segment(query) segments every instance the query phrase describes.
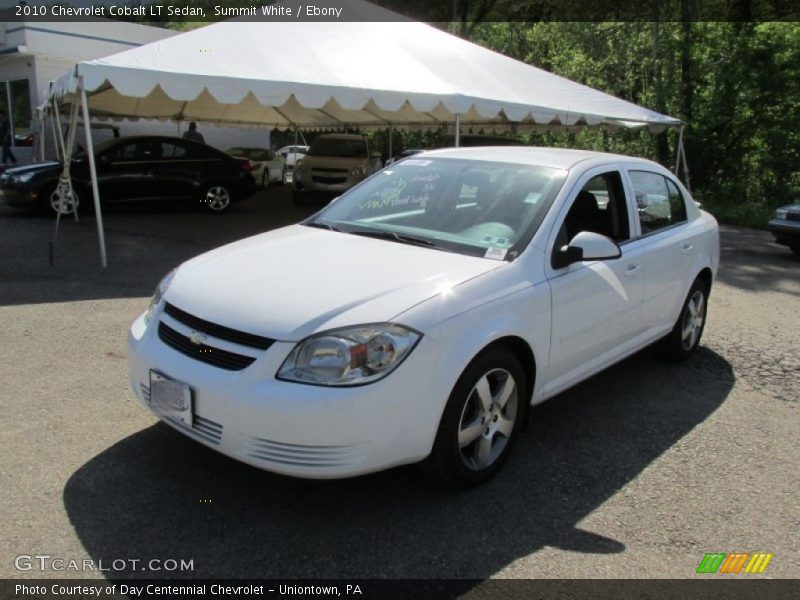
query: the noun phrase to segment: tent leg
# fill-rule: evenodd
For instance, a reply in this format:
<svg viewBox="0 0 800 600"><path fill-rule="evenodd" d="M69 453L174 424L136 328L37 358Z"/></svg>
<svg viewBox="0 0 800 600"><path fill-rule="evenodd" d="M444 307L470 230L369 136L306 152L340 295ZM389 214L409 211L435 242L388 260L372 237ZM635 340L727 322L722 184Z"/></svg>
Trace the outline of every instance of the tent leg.
<svg viewBox="0 0 800 600"><path fill-rule="evenodd" d="M682 138L679 146L679 150L681 155L683 166L685 182L687 190L691 193L691 189L690 176L688 164L685 151L685 146Z"/></svg>
<svg viewBox="0 0 800 600"><path fill-rule="evenodd" d="M294 136L294 146L297 146L298 144L298 129L295 125Z"/></svg>
<svg viewBox="0 0 800 600"><path fill-rule="evenodd" d="M393 148L393 126L390 126L389 131L389 146L388 159L390 160L392 159L394 155Z"/></svg>
<svg viewBox="0 0 800 600"><path fill-rule="evenodd" d="M101 259L101 264L103 268L107 268L107 258L102 215L94 152L91 132L89 110L88 103L83 78L79 77L79 82L81 101L85 130L86 140L90 171L99 242Z"/></svg>
<svg viewBox="0 0 800 600"><path fill-rule="evenodd" d="M460 113L456 113L455 118L456 116L455 125L455 147L460 147Z"/></svg>
<svg viewBox="0 0 800 600"><path fill-rule="evenodd" d="M674 171L676 177L680 178L681 149L683 142L684 125L679 128L678 141L676 147L676 153Z"/></svg>

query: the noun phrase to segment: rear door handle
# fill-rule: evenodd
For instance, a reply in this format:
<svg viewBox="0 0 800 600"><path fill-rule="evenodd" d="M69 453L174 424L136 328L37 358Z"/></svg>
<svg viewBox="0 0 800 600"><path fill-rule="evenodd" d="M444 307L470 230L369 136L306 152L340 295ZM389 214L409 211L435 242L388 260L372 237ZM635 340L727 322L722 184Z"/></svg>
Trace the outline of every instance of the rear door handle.
<svg viewBox="0 0 800 600"><path fill-rule="evenodd" d="M625 277L633 277L637 272L641 270L642 266L641 264L627 264L624 274Z"/></svg>
<svg viewBox="0 0 800 600"><path fill-rule="evenodd" d="M682 246L681 252L682 254L686 254L692 251L694 247L692 244L686 243Z"/></svg>

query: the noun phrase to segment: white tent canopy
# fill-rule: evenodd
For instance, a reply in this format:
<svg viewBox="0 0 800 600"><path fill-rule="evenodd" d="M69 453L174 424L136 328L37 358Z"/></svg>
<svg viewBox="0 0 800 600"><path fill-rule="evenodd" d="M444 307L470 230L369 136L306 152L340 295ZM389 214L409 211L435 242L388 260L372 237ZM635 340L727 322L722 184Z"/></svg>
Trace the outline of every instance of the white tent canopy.
<svg viewBox="0 0 800 600"><path fill-rule="evenodd" d="M102 263L107 265L99 193L89 122L90 118L186 120L244 126L309 129L438 127L455 123L456 146L461 127L474 125L486 130L557 129L596 126L608 128L645 127L656 133L668 127L681 127L677 164L687 165L682 150L682 122L526 64L360 0L337 0L337 6L346 6L345 15L360 15L360 20L338 22L233 20L217 23L103 58L78 63L73 70L51 84L51 91L44 109L58 119L59 105L72 100L70 133L74 132L80 106L85 127ZM59 193L63 209L72 193L68 159L64 163Z"/></svg>
<svg viewBox="0 0 800 600"><path fill-rule="evenodd" d="M417 21L399 21L400 16L357 0L344 2L376 19L384 15L386 22L225 21L99 59L83 62L53 85L53 94L60 97L77 91L82 78L93 116L190 120L266 127L321 129L349 126L364 129L414 125L427 127L453 123L457 114L462 125L477 124L500 126L511 123L524 128L581 125L615 127L647 127L656 132L682 122L512 59Z"/></svg>

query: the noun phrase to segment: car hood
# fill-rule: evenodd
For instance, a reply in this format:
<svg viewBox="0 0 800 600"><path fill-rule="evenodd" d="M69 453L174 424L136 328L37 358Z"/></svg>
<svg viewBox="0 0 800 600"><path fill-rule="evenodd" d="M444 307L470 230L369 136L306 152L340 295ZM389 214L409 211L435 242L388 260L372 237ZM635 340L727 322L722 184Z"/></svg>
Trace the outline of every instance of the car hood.
<svg viewBox="0 0 800 600"><path fill-rule="evenodd" d="M40 172L54 170L58 170L62 168L62 164L55 161L45 161L7 169L3 172L4 176L6 174L10 177L16 175L21 175L33 172Z"/></svg>
<svg viewBox="0 0 800 600"><path fill-rule="evenodd" d="M388 321L415 305L507 263L359 236L294 225L233 243L194 258L178 269L165 296L166 300L183 310L203 319L232 328L285 341L297 341L315 332L343 326Z"/></svg>

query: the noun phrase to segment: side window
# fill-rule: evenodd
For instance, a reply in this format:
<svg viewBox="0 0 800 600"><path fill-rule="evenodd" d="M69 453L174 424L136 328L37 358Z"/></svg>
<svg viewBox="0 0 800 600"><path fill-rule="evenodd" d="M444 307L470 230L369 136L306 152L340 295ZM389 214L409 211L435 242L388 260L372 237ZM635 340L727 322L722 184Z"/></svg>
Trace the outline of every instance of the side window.
<svg viewBox="0 0 800 600"><path fill-rule="evenodd" d="M671 208L672 219L674 223L683 222L687 220L686 204L684 199L677 186L667 178L667 184L669 197Z"/></svg>
<svg viewBox="0 0 800 600"><path fill-rule="evenodd" d="M187 152L185 146L170 142L157 142L160 149L160 158L166 160L178 159L186 157ZM158 150L154 153L158 156Z"/></svg>
<svg viewBox="0 0 800 600"><path fill-rule="evenodd" d="M675 185L662 175L644 171L630 171L630 176L635 192L636 202L639 220L643 234L651 233L686 220L686 210L684 201L679 191Z"/></svg>
<svg viewBox="0 0 800 600"><path fill-rule="evenodd" d="M563 243L567 243L581 231L603 234L619 243L628 240L630 236L627 205L621 176L618 171L610 171L598 175L589 180L577 194L565 219L560 235Z"/></svg>
<svg viewBox="0 0 800 600"><path fill-rule="evenodd" d="M133 141L118 145L108 150L105 155L109 162L126 162L142 160L141 145L139 141Z"/></svg>

